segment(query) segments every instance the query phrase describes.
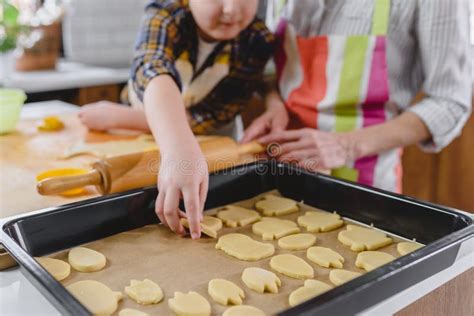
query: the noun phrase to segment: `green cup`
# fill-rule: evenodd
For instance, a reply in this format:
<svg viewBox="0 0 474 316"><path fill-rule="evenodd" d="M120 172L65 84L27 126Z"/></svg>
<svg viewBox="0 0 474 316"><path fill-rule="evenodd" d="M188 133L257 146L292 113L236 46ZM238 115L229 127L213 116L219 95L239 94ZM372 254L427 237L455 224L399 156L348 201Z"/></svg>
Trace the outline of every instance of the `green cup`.
<svg viewBox="0 0 474 316"><path fill-rule="evenodd" d="M24 91L19 89L0 88L0 134L5 134L14 131L20 116L21 108L24 103L26 99L26 95Z"/></svg>

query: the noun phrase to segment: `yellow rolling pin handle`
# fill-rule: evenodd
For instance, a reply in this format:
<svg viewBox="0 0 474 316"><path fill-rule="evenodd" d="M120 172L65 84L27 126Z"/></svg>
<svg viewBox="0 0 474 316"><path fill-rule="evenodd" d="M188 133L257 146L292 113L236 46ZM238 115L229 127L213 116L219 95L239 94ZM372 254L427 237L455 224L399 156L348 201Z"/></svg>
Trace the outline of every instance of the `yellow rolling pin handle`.
<svg viewBox="0 0 474 316"><path fill-rule="evenodd" d="M95 170L90 171L90 172L83 174L68 176L64 176L47 178L38 182L37 186L37 190L39 194L44 195L51 195L58 194L74 189L82 188L89 185L98 185L102 184L102 177L99 171Z"/></svg>

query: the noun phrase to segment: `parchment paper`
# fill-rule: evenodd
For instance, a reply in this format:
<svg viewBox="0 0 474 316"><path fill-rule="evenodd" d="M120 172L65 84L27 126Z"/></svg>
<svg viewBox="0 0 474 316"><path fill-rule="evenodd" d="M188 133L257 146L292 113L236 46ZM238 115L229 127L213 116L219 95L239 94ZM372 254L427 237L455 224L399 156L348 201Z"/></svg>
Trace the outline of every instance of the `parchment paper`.
<svg viewBox="0 0 474 316"><path fill-rule="evenodd" d="M164 299L160 304L143 306L136 303L125 295L120 304L117 312L124 308L134 308L155 315L173 315L167 304L168 299L173 297L175 291L187 292L195 291L201 294L211 303L212 315L221 315L227 307L215 303L207 292L208 281L215 278L223 278L234 282L244 290L246 297L243 304L253 305L265 311L268 315L277 313L289 308L288 297L292 291L303 285L304 281L293 279L277 273L283 283L278 294L259 294L247 288L240 278L243 270L248 267L259 267L271 270L269 263L271 257L254 262L247 262L236 259L215 248L216 239L205 237L196 241L189 238L179 237L162 225L152 225L116 235L84 245L103 253L107 258L107 265L103 270L93 273L82 273L72 270L71 275L61 283L66 286L78 281L90 279L102 282L115 291L124 291L125 286L129 285L131 279L150 279L159 284L164 293ZM348 247L341 244L337 239L338 231L345 230L344 226L334 231L316 234L317 240L315 245L332 248L345 258L344 269L365 273L364 270L355 267L356 252L352 252ZM277 241L272 241L275 247L275 255L286 253L296 254L315 268L315 279L331 284L328 277L331 269L322 268L307 259L306 250L298 251L289 251L278 248ZM224 228L217 232L219 236L233 232L245 233L260 242L262 238L252 233L251 225L241 228ZM317 211L319 210L299 202L300 212L278 218L294 220L308 210ZM394 243L379 250L397 257L396 244L401 238L393 237ZM252 209L259 197L234 204ZM51 256L67 261L67 251ZM215 214L218 208L205 212L209 215ZM302 227L301 232L307 232Z"/></svg>

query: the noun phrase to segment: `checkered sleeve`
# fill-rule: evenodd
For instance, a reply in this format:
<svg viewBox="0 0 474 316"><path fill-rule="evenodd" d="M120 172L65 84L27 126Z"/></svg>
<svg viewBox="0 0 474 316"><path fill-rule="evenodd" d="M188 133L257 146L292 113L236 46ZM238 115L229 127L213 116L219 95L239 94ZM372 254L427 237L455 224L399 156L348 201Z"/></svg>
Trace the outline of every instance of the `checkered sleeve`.
<svg viewBox="0 0 474 316"><path fill-rule="evenodd" d="M238 52L234 52L238 57L233 63L229 75L216 85L209 95L200 102L189 109L189 113L191 118L191 127L194 133L199 134L204 134L209 133L231 122L245 107L255 92L257 92L263 85L263 72L267 62L273 53L274 39L273 35L265 26L263 22L259 21L253 23L252 27L248 31L248 36L243 36L234 48Z"/></svg>
<svg viewBox="0 0 474 316"><path fill-rule="evenodd" d="M133 89L141 101L143 101L143 94L149 82L154 78L160 75L167 74L173 78L179 87L181 86L178 72L174 66L174 62L175 58L174 53L174 42L177 37L178 27L174 16L166 9L151 5L149 5L146 10L135 47L135 52L131 72L131 81Z"/></svg>

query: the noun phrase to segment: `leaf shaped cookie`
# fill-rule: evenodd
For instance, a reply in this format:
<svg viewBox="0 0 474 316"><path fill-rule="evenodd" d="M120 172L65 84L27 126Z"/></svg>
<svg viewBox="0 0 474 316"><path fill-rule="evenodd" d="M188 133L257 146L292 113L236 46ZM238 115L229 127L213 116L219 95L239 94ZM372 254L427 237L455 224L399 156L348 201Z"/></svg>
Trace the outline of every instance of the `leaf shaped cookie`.
<svg viewBox="0 0 474 316"><path fill-rule="evenodd" d="M275 273L261 268L253 267L244 269L242 276L242 281L251 289L259 293L269 292L272 293L278 293L278 289L281 285L281 280L277 277Z"/></svg>
<svg viewBox="0 0 474 316"><path fill-rule="evenodd" d="M347 282L353 279L362 275L361 273L346 270L340 269L335 269L330 271L329 278L332 283L337 286Z"/></svg>
<svg viewBox="0 0 474 316"><path fill-rule="evenodd" d="M213 300L222 305L231 305L229 304L237 305L241 305L243 301L242 301L245 297L244 291L234 283L224 279L212 279L208 285L208 291L209 295L213 298Z"/></svg>
<svg viewBox="0 0 474 316"><path fill-rule="evenodd" d="M204 316L211 315L211 307L208 301L204 297L199 294L192 291L187 293L177 292L174 293L174 297L168 300L168 305L171 310L179 316L191 315L195 315Z"/></svg>
<svg viewBox="0 0 474 316"><path fill-rule="evenodd" d="M400 255L405 255L414 251L422 247L423 247L423 245L415 242L401 242L397 244L397 250Z"/></svg>
<svg viewBox="0 0 474 316"><path fill-rule="evenodd" d="M343 268L344 258L340 254L333 250L329 248L316 246L317 247L312 247L307 250L307 255L308 259L317 264L323 267L328 268L332 267L337 268Z"/></svg>
<svg viewBox="0 0 474 316"><path fill-rule="evenodd" d="M316 280L309 279L304 281L304 286L297 289L292 292L289 297L289 303L291 307L293 307L302 303L327 291L334 287L323 282Z"/></svg>
<svg viewBox="0 0 474 316"><path fill-rule="evenodd" d="M314 270L306 261L301 258L291 254L280 254L282 255L277 255L271 258L270 263L271 268L276 271L292 278L301 279L308 279L314 277Z"/></svg>

